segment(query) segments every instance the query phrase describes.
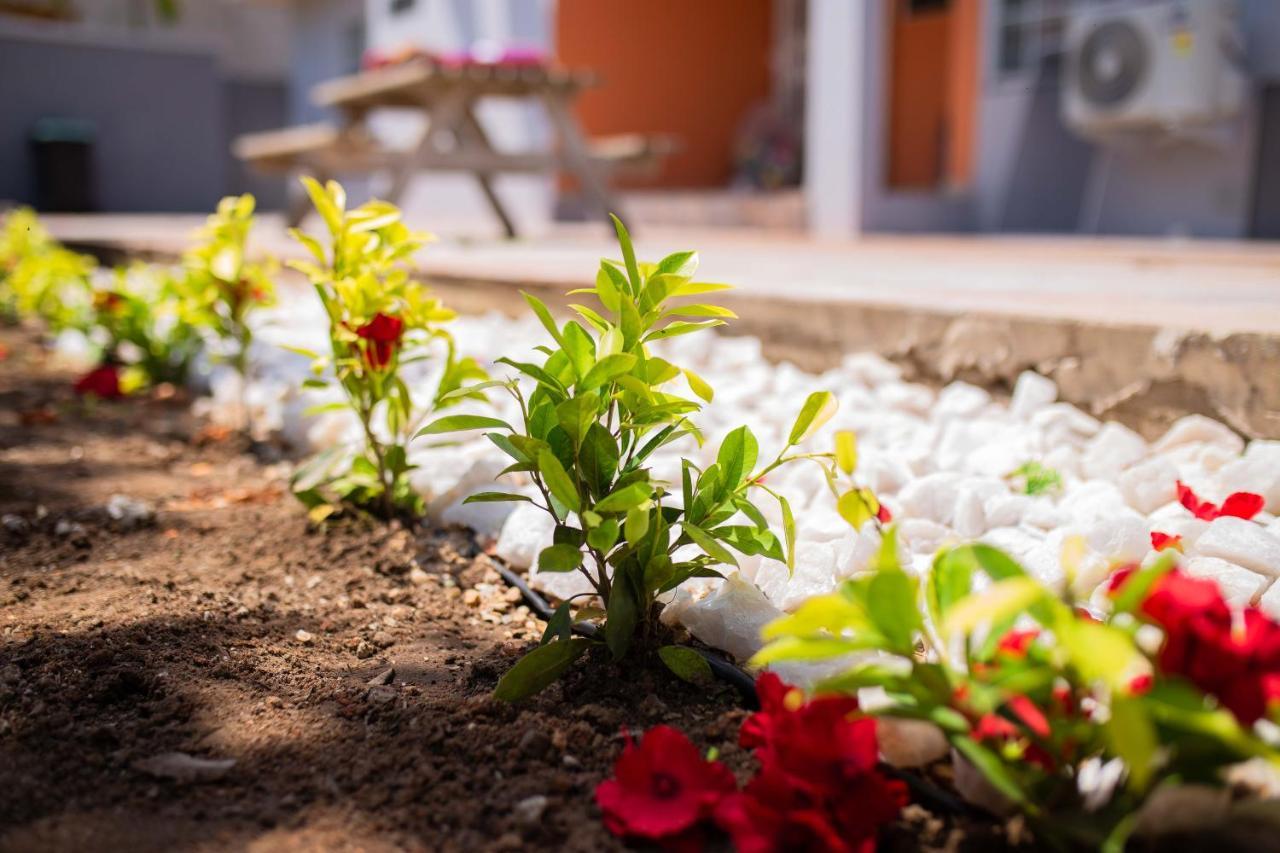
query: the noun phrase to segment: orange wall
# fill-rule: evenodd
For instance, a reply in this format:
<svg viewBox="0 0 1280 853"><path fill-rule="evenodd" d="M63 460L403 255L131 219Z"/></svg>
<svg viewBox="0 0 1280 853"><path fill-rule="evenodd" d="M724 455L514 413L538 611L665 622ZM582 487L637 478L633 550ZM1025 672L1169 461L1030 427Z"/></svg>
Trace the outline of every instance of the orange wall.
<svg viewBox="0 0 1280 853"><path fill-rule="evenodd" d="M890 79L889 156L888 180L892 188L936 188L944 185L963 186L971 179L977 107L979 0L952 0L945 10L908 14L904 0L885 0L893 9Z"/></svg>
<svg viewBox="0 0 1280 853"><path fill-rule="evenodd" d="M557 0L556 53L565 66L592 68L602 76L602 84L584 93L577 103L577 114L589 136L640 132L667 133L678 137L681 146L656 178L630 181L629 186L693 187L725 186L731 176L733 144L738 127L751 107L769 97L770 81L771 0Z"/></svg>

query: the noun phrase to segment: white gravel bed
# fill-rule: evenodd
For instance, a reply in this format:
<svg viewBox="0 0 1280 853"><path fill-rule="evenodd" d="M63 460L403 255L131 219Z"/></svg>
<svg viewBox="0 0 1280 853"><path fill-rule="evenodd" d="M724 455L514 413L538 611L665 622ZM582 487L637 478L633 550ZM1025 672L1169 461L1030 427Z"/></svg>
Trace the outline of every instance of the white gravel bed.
<svg viewBox="0 0 1280 853"><path fill-rule="evenodd" d="M761 459L772 458L807 393L824 388L837 394L838 415L809 442L808 450L830 450L835 429L853 429L859 438L858 480L874 489L898 522L903 564L916 573L926 573L938 546L977 539L1005 550L1044 582L1090 599L1118 561L1152 560L1151 532L1181 535L1187 572L1217 580L1234 605L1256 604L1280 619L1280 589L1274 589L1280 558L1280 441L1244 441L1225 425L1197 414L1182 418L1154 443L1118 423L1105 423L1058 399L1054 382L1031 372L1022 374L1007 406L980 388L959 381L939 390L903 381L900 368L871 353L848 354L838 368L813 376L788 363L768 364L756 338L702 334L664 340L659 349L675 362L698 372L716 389L715 399L697 419L709 440L703 449L688 439L653 456L657 475L678 484L680 455L708 464L725 432L745 422L758 435ZM693 580L675 592L663 617L680 622L701 640L743 659L759 648L758 627L865 569L880 540L872 522L855 532L839 517L817 466L797 462L769 479L794 504L798 528L797 568L790 578L783 563L749 556L728 580ZM583 590L578 574L538 574L533 562L552 537L548 518L530 504L460 504L469 493L494 489L493 476L507 464L505 456L478 433L440 447L423 440L412 445L413 479L436 520L464 523L497 542L497 553L514 567L530 570L534 587L559 596ZM341 412L304 418L303 409L332 397L300 388L308 360L276 346L285 343L324 350L327 346L320 307L305 301L275 311L264 321L254 353L255 375L247 394L259 430L276 430L292 443L317 450L360 438L354 419ZM461 352L478 358L496 377L509 373L494 358L524 356L546 336L535 320L513 320L496 314L462 317L451 327ZM1178 479L1214 503L1239 490L1263 494L1266 509L1252 521L1226 517L1209 522L1198 520L1175 499ZM227 367L214 367L202 408L214 418L236 420L240 397L237 377ZM1063 488L1050 494L1026 496L1005 475L1033 460L1060 472ZM1073 578L1063 569L1063 543L1077 535L1087 543ZM492 393L497 415L515 421L519 414L506 394ZM406 382L427 394L430 367L407 369ZM759 505L778 527L775 503L765 498ZM504 488L528 485L510 478Z"/></svg>

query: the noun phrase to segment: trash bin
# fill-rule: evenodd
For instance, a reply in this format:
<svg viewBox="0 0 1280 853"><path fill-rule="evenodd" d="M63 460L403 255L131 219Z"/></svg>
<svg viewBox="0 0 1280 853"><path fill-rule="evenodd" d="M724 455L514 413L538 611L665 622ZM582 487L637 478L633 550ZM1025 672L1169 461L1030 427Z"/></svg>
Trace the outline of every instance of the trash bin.
<svg viewBox="0 0 1280 853"><path fill-rule="evenodd" d="M96 209L93 170L93 152L95 129L91 122L79 119L50 117L38 120L30 131L29 141L35 179L36 209L48 212L90 212Z"/></svg>

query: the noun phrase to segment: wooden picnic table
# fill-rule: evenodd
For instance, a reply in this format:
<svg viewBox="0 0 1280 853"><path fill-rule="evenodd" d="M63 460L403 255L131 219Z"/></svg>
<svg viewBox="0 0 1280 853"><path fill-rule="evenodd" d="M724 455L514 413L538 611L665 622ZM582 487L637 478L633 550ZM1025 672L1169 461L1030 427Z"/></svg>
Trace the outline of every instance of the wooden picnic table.
<svg viewBox="0 0 1280 853"><path fill-rule="evenodd" d="M391 181L385 198L398 203L412 177L420 171L447 170L472 172L509 238L517 235L516 226L493 186L493 177L502 173L559 171L571 175L601 214L622 212L608 180L617 170L653 170L674 145L668 138L631 135L588 142L572 111L572 103L582 89L597 82L593 74L532 64L514 65L470 63L450 65L423 58L331 80L316 86L311 93L316 104L334 109L341 119L335 124L309 125L241 136L234 145L237 156L263 170L285 171L306 170L321 180L347 173L389 172ZM546 151L506 152L496 149L475 112L479 101L491 97L530 99L542 105L554 130L554 145ZM421 135L409 149L395 150L382 146L368 129L368 117L386 109L417 110L427 119ZM307 210L306 199L299 197L288 213L291 225L301 221Z"/></svg>

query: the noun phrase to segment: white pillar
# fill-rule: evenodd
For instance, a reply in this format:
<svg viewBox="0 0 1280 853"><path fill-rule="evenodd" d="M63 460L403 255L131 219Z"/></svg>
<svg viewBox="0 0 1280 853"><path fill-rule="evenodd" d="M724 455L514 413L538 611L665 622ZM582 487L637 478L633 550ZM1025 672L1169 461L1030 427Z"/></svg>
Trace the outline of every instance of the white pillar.
<svg viewBox="0 0 1280 853"><path fill-rule="evenodd" d="M864 51L869 17L867 4L882 0L808 0L808 51L806 73L806 98L804 188L810 232L817 236L834 238L856 236L862 230L864 182L865 61Z"/></svg>

